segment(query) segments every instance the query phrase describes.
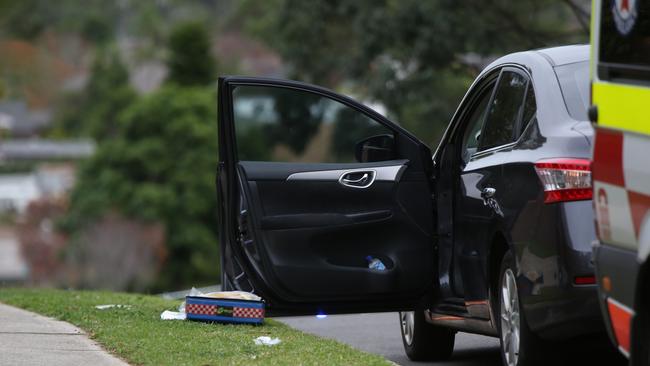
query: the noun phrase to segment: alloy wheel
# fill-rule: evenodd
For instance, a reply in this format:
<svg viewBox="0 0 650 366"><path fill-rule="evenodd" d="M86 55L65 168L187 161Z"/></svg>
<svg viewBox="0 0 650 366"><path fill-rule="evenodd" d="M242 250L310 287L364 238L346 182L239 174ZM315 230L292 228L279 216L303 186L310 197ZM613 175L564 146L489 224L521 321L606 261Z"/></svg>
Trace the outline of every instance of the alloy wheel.
<svg viewBox="0 0 650 366"><path fill-rule="evenodd" d="M505 360L508 366L516 366L519 357L520 343L520 314L518 294L514 272L509 268L504 272L501 284L500 309L501 327L501 344Z"/></svg>
<svg viewBox="0 0 650 366"><path fill-rule="evenodd" d="M414 333L414 329L415 323L414 314L413 310L408 312L400 312L400 321L402 329L402 333L405 341L408 346L412 345L414 337L413 338Z"/></svg>

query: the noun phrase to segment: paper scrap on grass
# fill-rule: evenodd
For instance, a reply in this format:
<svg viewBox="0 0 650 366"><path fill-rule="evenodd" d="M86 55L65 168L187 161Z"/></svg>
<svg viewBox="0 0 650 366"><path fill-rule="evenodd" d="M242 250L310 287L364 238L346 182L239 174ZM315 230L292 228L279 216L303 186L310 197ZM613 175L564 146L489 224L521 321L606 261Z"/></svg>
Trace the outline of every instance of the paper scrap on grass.
<svg viewBox="0 0 650 366"><path fill-rule="evenodd" d="M113 304L106 304L104 305L96 305L95 308L100 310L104 310L112 308L117 308L130 309L131 307L131 305Z"/></svg>
<svg viewBox="0 0 650 366"><path fill-rule="evenodd" d="M160 316L161 320L185 320L186 318L186 313L182 312L176 312L165 310L166 311L162 312Z"/></svg>
<svg viewBox="0 0 650 366"><path fill-rule="evenodd" d="M261 345L272 346L281 343L281 340L278 338L273 338L266 336L261 336L257 338L254 341L256 345Z"/></svg>

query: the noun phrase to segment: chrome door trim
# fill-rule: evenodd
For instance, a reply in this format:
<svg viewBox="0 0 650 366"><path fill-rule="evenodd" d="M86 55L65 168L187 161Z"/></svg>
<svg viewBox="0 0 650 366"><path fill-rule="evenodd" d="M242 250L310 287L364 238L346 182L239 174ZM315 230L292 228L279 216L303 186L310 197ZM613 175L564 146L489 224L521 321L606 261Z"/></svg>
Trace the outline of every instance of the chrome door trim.
<svg viewBox="0 0 650 366"><path fill-rule="evenodd" d="M363 189L370 187L374 183L377 174L376 170L372 169L366 169L368 170L358 172L359 174L363 173L365 175L357 181L349 180L345 178L349 173L345 173L341 175L338 181L341 185L352 188Z"/></svg>
<svg viewBox="0 0 650 366"><path fill-rule="evenodd" d="M385 181L394 182L399 181L403 172L407 166L403 164L401 165L350 169L327 170L319 171L310 171L294 173L287 177L286 181L333 181L338 182L341 177L349 173L373 171L375 172L375 177L374 181Z"/></svg>

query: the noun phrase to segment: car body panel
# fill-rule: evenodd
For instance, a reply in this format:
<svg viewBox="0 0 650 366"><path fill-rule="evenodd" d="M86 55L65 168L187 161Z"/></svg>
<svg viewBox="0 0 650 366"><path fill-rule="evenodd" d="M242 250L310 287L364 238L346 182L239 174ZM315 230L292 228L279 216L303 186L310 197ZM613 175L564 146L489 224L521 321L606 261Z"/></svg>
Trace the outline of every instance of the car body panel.
<svg viewBox="0 0 650 366"><path fill-rule="evenodd" d="M396 297L358 295L359 283L379 294L400 294L396 289L402 286L410 307L415 305L415 294L423 295L427 286L430 290L423 303L428 306L428 321L459 330L495 335L496 327L491 312L494 274L504 250L512 250L518 267L517 279L524 311L531 330L547 339L564 339L602 330L597 322L598 308L595 285L574 285L574 276L592 276L591 245L595 238L591 201L544 204L543 188L535 170L535 161L551 158L589 158L593 132L587 122L573 119L567 109L554 68L572 62L587 63L588 46L573 46L556 51L542 50L512 54L495 61L478 76L461 102L432 158L433 164L429 175L426 167L404 172L397 189L394 182L377 182L377 196L357 196L352 192L337 192L337 183L331 179L341 172L352 169L379 168L379 163L356 163L347 165L239 162L242 184L259 207L253 210L272 217L259 217L258 231L268 227L292 230L261 233L268 259L258 271L281 279L256 280L255 288L280 308L294 313L302 311L371 311L401 308ZM314 236L313 226L329 213L338 213L333 222L346 223L353 209L370 217L381 217L381 211L390 211L393 219L401 220L397 232L389 233L387 222L377 222L359 231L370 232L376 243L385 240L384 253L392 253L402 240L424 242L422 238L400 239L410 228L416 232L432 233L429 242L431 251L415 249L419 254L432 256L419 268L432 267L417 274L400 273L400 277L382 281L390 274L374 274L363 281L344 282L349 278L338 268L324 275L315 272L327 242L311 242L307 247L293 246L292 241L310 241ZM513 142L473 154L468 162L460 168L457 148L465 117L475 103L480 89L494 83L501 71L513 69L530 79L536 101L536 117ZM408 197L407 212L431 211L431 219L409 215L399 218L393 205L400 192L424 191L434 199ZM412 163L423 150L411 135L392 125L399 139L412 142L410 156L399 156ZM347 243L327 255L355 248ZM388 161L380 163L395 168L404 163ZM370 248L361 246L356 256L361 258ZM323 190L329 193L315 200L309 198ZM493 196L484 196L485 188L495 189ZM295 217L305 212L321 216ZM366 272L361 263L356 263L360 274ZM313 203L324 210L313 213ZM286 181L296 174L303 179ZM300 231L306 224L309 231L303 235ZM428 281L414 280L424 274ZM296 85L279 80L278 85ZM387 194L396 189L397 197ZM265 288L264 283L270 283L272 288ZM323 296L334 300L329 304ZM298 259L304 260L302 269ZM245 78L244 83L255 82Z"/></svg>
<svg viewBox="0 0 650 366"><path fill-rule="evenodd" d="M537 120L528 125L516 143L496 149L486 154L491 158L472 161L471 169L479 171L493 165L499 165L500 186L495 199L504 216L495 215L490 224L490 233L482 233L483 241L467 248L477 248L477 257L465 256L465 270L475 281L470 285L476 289L468 295L468 301L488 300L490 272L489 254L496 239L501 236L516 255L520 270L517 279L530 328L546 339L564 339L587 333L603 332L599 319L595 285L573 286L574 275L588 276L594 274L591 259L591 245L596 236L593 226L593 212L590 201L543 205L542 188L533 165L538 160L555 157L589 158L593 133L588 121L574 121L566 108L554 67L575 62L587 63L589 46L560 47L558 51L540 50L512 54L496 60L480 74L470 88L447 129L434 157L437 166L444 165L444 147L452 141L463 113L472 99L472 91L499 69L505 67L516 67L526 71L533 80L537 105ZM461 190L476 185L471 183L483 180L482 174L474 175L463 175ZM443 262L444 254L441 249L439 261ZM473 188L473 195L478 195L478 188ZM444 212L439 208L438 216L444 216Z"/></svg>

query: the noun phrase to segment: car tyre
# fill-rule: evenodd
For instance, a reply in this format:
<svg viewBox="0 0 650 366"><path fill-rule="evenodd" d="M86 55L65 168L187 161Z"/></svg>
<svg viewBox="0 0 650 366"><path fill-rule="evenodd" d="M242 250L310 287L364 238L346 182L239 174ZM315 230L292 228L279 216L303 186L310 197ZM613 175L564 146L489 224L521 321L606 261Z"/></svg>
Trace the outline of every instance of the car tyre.
<svg viewBox="0 0 650 366"><path fill-rule="evenodd" d="M498 286L494 300L495 318L499 332L501 358L504 366L526 366L543 364L542 341L529 328L523 310L520 305L519 294L516 279L517 272L513 255L507 251L501 262Z"/></svg>
<svg viewBox="0 0 650 366"><path fill-rule="evenodd" d="M399 312L401 334L405 352L410 360L415 361L437 361L446 360L452 355L455 341L455 331L447 328L435 326L425 320L423 309L417 311L403 312Z"/></svg>

